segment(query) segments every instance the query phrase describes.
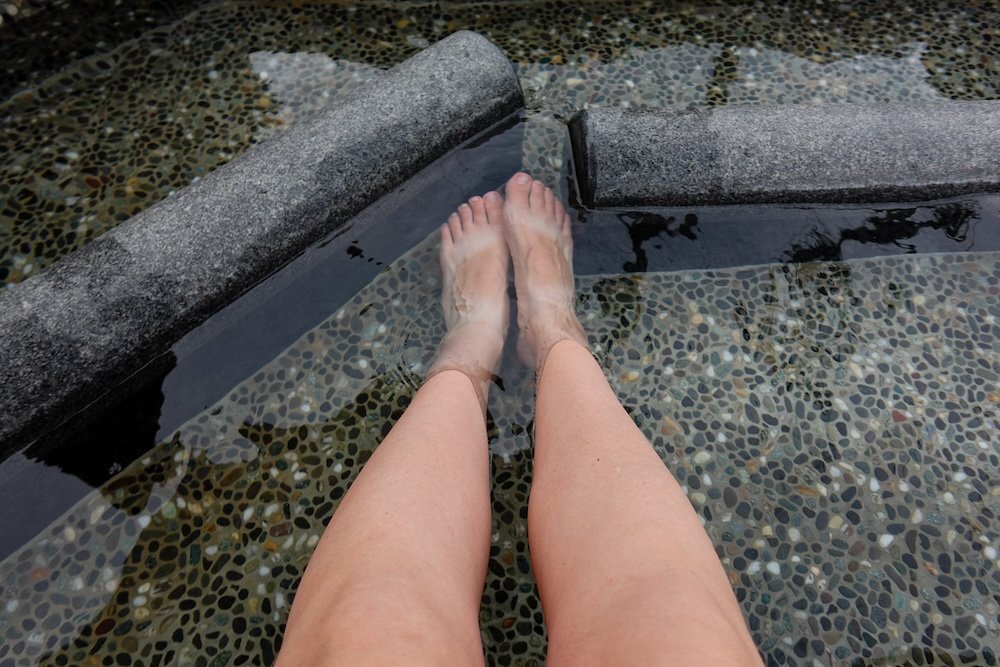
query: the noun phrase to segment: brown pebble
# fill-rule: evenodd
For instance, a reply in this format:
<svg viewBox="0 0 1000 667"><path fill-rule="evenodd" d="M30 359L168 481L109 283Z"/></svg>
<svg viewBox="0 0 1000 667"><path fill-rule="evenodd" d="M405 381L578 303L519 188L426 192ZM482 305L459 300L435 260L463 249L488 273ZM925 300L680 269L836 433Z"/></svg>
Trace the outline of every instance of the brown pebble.
<svg viewBox="0 0 1000 667"><path fill-rule="evenodd" d="M115 624L115 619L105 618L99 623L97 625L94 630L95 635L100 636L106 634L114 628Z"/></svg>
<svg viewBox="0 0 1000 667"><path fill-rule="evenodd" d="M270 527L269 534L273 537L278 537L288 535L292 530L290 522L283 522Z"/></svg>
<svg viewBox="0 0 1000 667"><path fill-rule="evenodd" d="M682 433L682 429L678 422L669 417L664 417L662 421L661 433L667 436Z"/></svg>

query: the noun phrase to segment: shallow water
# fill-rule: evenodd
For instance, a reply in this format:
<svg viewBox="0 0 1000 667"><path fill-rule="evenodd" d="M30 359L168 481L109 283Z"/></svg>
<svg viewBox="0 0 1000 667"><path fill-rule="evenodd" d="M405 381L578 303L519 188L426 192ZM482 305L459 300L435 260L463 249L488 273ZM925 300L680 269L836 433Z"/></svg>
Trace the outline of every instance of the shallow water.
<svg viewBox="0 0 1000 667"><path fill-rule="evenodd" d="M627 409L689 494L719 553L758 643L771 664L799 664L808 658L839 665L861 657L871 664L915 651L985 660L1000 642L997 512L1000 508L996 448L1000 348L994 335L1000 311L1000 253L959 253L821 263L578 278L578 309L596 352ZM17 664L85 664L95 656L140 664L236 664L265 664L273 657L296 585L320 533L352 479L411 398L443 327L437 307L434 237L385 270L350 302L206 411L86 498L0 566L6 608L0 624L0 662L18 655ZM494 528L481 620L489 664L542 664L546 640L525 541L533 391L529 375L508 356L490 406Z"/></svg>
<svg viewBox="0 0 1000 667"><path fill-rule="evenodd" d="M578 211L578 309L611 383L700 513L769 664L993 664L1000 644L1000 577L997 570L999 352L995 337L1000 291L1000 253L980 251L852 260L872 253L996 249L997 201L989 197L906 207L694 209L679 211ZM984 4L761 4L547 3L290 3L206 2L172 26L156 28L39 79L1 106L0 278L12 283L369 79L427 44L463 26L488 34L512 55L529 99L522 163L570 195L562 123L579 107L608 104L684 107L733 103L870 102L936 98L993 99L1000 87L997 7ZM99 487L1 564L0 664L265 664L274 656L295 587L320 532L354 476L410 399L439 335L433 236L379 275L344 306L289 347L230 390L132 463L127 449L90 481ZM490 408L494 528L481 620L488 664L542 664L546 636L526 545L526 499L531 477L531 380L508 353ZM48 484L80 482L60 475Z"/></svg>

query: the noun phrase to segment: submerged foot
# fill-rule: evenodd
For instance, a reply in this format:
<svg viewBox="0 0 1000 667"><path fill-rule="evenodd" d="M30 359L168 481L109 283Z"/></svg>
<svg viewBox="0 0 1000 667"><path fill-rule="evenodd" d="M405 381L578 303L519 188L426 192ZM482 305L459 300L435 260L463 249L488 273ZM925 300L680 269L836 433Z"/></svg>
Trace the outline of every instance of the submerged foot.
<svg viewBox="0 0 1000 667"><path fill-rule="evenodd" d="M491 192L483 197L472 197L468 203L463 203L441 228L440 261L443 279L442 306L448 331L439 347L438 356L431 369L430 375L446 370L460 370L472 379L484 409L488 384L498 365L509 320L509 304L507 296L507 281L509 254L503 232L503 200L497 192Z"/></svg>
<svg viewBox="0 0 1000 667"><path fill-rule="evenodd" d="M569 217L560 201L548 187L524 173L518 173L507 183L504 210L504 231L513 261L518 308L518 351L522 361L538 371L552 346L562 340L571 339L589 348L587 338L574 311L575 291L572 266L572 240Z"/></svg>

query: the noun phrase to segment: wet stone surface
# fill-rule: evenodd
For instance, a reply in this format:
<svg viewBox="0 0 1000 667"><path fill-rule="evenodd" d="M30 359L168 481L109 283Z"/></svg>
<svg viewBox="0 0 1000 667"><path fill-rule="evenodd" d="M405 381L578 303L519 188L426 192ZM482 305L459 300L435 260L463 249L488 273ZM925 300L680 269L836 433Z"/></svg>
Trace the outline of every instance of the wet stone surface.
<svg viewBox="0 0 1000 667"><path fill-rule="evenodd" d="M135 0L120 21L109 21L93 37L102 45L83 57L44 78L26 76L30 84L0 106L0 282L15 283L218 166L300 117L353 91L385 69L460 28L476 30L497 42L515 63L529 102L523 165L556 186L565 172L565 122L577 109L606 105L688 108L705 105L907 101L937 99L996 99L1000 90L1000 10L988 3L931 2L887 3L701 3L664 7L652 2L357 3L345 4L220 2L202 4L176 22L130 37L147 16L170 17L166 8L149 13ZM34 40L0 40L0 61L31 60L30 51L56 48L44 10L0 29L39 27ZM123 43L113 33L130 36Z"/></svg>
<svg viewBox="0 0 1000 667"><path fill-rule="evenodd" d="M992 664L1000 641L998 430L1000 405L1000 253L959 253L841 262L579 278L578 309L598 358L627 409L687 492L715 545L757 643L771 665ZM437 308L436 244L433 237L391 266L339 311L58 520L1 564L0 665L175 664L269 664L278 648L294 591L322 530L361 467L409 402L444 327ZM545 651L543 618L527 552L526 505L531 479L532 382L527 372L505 358L503 391L493 392L488 429L493 466L493 534L480 622L489 665L542 665Z"/></svg>

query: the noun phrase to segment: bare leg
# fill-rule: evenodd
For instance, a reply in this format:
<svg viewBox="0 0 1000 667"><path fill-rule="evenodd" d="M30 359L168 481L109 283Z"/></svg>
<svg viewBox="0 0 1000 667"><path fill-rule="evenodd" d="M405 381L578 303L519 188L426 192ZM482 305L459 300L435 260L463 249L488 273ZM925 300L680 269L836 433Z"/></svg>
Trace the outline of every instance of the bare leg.
<svg viewBox="0 0 1000 667"><path fill-rule="evenodd" d="M462 205L442 229L443 306L448 329L432 374L358 476L332 518L310 562L296 594L278 662L279 666L316 665L467 665L483 663L478 616L488 556L491 520L487 441L482 409L487 387L483 370L493 370L499 359L508 321L507 274L509 259L501 228L502 200L496 192Z"/></svg>
<svg viewBox="0 0 1000 667"><path fill-rule="evenodd" d="M514 264L522 356L539 370L533 483L529 506L529 543L550 636L549 657L550 665L760 665L760 660L725 574L710 542L683 491L620 404L588 350L573 309L572 248L568 216L549 190L537 181L524 183L517 174L507 186L505 229Z"/></svg>

